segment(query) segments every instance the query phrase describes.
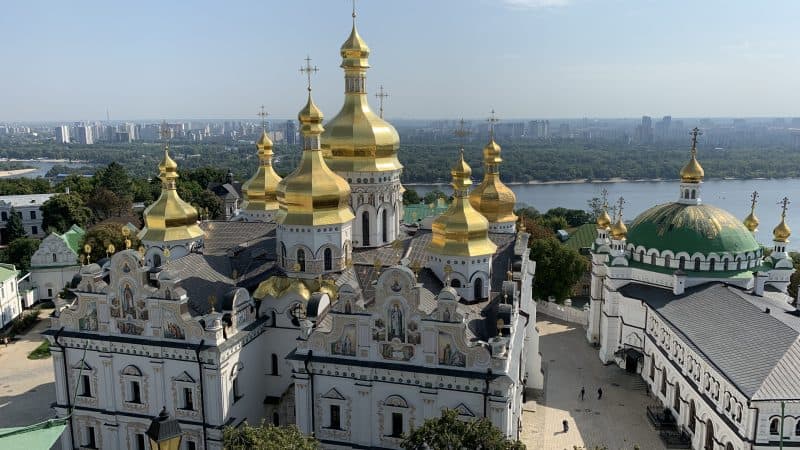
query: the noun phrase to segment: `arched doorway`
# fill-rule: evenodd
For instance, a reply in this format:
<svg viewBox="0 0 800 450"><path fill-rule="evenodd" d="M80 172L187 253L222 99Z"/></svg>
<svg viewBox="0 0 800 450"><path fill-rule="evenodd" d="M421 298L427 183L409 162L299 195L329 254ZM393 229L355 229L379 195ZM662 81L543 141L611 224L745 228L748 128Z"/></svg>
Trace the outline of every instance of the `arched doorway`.
<svg viewBox="0 0 800 450"><path fill-rule="evenodd" d="M325 248L324 251L324 271L328 271L332 270L332 250L329 248Z"/></svg>
<svg viewBox="0 0 800 450"><path fill-rule="evenodd" d="M305 272L305 266L306 261L305 257L305 253L303 249L299 249L297 252L297 262L299 266L299 271L301 272Z"/></svg>
<svg viewBox="0 0 800 450"><path fill-rule="evenodd" d="M714 429L713 424L710 418L706 422L706 434L705 441L704 450L715 450L714 439Z"/></svg>
<svg viewBox="0 0 800 450"><path fill-rule="evenodd" d="M693 432L695 431L696 415L696 408L694 400L691 400L690 403L689 413L688 420L688 428Z"/></svg>
<svg viewBox="0 0 800 450"><path fill-rule="evenodd" d="M676 381L674 390L673 409L674 409L676 413L680 414L681 405L680 392L680 384Z"/></svg>
<svg viewBox="0 0 800 450"><path fill-rule="evenodd" d="M362 214L362 243L365 247L370 245L370 239L369 214L366 210Z"/></svg>
<svg viewBox="0 0 800 450"><path fill-rule="evenodd" d="M483 298L483 282L482 278L479 277L475 279L474 286L474 297L475 299L479 299Z"/></svg>
<svg viewBox="0 0 800 450"><path fill-rule="evenodd" d="M382 211L382 242L384 243L388 242L388 217L387 210L384 208Z"/></svg>

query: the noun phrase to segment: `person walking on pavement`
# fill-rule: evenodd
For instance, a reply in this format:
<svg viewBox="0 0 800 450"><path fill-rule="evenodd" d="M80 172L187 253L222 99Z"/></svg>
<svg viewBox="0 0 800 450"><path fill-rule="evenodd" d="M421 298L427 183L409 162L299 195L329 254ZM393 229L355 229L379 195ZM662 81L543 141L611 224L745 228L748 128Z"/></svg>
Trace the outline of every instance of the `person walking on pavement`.
<svg viewBox="0 0 800 450"><path fill-rule="evenodd" d="M598 388L597 393L598 391L598 400L602 398L603 392L602 388Z"/></svg>
<svg viewBox="0 0 800 450"><path fill-rule="evenodd" d="M569 428L568 422L565 418L562 422L563 428L563 432L566 433L568 432Z"/></svg>
<svg viewBox="0 0 800 450"><path fill-rule="evenodd" d="M583 401L585 396L585 387L582 387L580 391L580 400Z"/></svg>

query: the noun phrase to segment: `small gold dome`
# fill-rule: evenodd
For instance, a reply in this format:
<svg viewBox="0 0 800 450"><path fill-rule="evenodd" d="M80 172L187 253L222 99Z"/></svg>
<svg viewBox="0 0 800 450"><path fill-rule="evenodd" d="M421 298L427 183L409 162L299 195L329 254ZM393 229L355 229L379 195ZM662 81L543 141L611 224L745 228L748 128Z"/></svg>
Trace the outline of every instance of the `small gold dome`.
<svg viewBox="0 0 800 450"><path fill-rule="evenodd" d="M785 218L786 217L782 217L781 222L773 229L773 233L774 241L779 242L788 242L788 239L791 235L791 230L786 223Z"/></svg>
<svg viewBox="0 0 800 450"><path fill-rule="evenodd" d="M462 151L459 160L451 170L454 193L453 201L447 210L434 220L432 227L432 237L428 249L432 253L448 256L467 256L492 255L498 247L488 238L488 222L486 218L472 207L468 198L469 186L472 184L470 178L472 170L464 160Z"/></svg>
<svg viewBox="0 0 800 450"><path fill-rule="evenodd" d="M342 67L362 67L369 68L367 58L369 57L370 51L368 46L359 34L354 22L350 35L342 45L340 49L340 54L343 59Z"/></svg>
<svg viewBox="0 0 800 450"><path fill-rule="evenodd" d="M616 240L620 240L626 238L627 232L628 231L626 226L622 220L621 215L611 228L610 232L612 239Z"/></svg>
<svg viewBox="0 0 800 450"><path fill-rule="evenodd" d="M752 211L743 221L743 223L747 229L751 232L756 232L759 224L759 220Z"/></svg>
<svg viewBox="0 0 800 450"><path fill-rule="evenodd" d="M197 223L198 215L195 208L181 199L176 190L175 182L178 177L177 164L169 155L168 148L165 148L164 158L159 165L159 177L162 181L162 192L158 199L144 210L145 226L138 235L141 241L158 242L167 242L197 239L205 235Z"/></svg>
<svg viewBox="0 0 800 450"><path fill-rule="evenodd" d="M704 176L704 171L694 155L693 154L690 160L681 170L680 174L682 182L691 183L698 183L703 180Z"/></svg>
<svg viewBox="0 0 800 450"><path fill-rule="evenodd" d="M262 134L256 144L258 149L259 167L253 177L243 184L242 189L245 198L242 207L243 210L250 211L276 211L280 208L277 199L277 189L278 185L282 179L275 171L272 165L272 160L273 154L272 150L273 144L266 132L262 130Z"/></svg>
<svg viewBox="0 0 800 450"><path fill-rule="evenodd" d="M330 169L323 158L318 144L323 128L321 124L323 116L318 107L314 104L309 91L307 104L298 115L301 124L300 131L304 138L304 149L299 163L296 169L279 183L277 190L277 198L280 208L277 219L278 223L286 225L318 225L341 224L351 221L354 217L349 205L350 187L346 181Z"/></svg>
<svg viewBox="0 0 800 450"><path fill-rule="evenodd" d="M602 211L598 216L596 224L598 229L608 229L611 225L611 218L604 207Z"/></svg>
<svg viewBox="0 0 800 450"><path fill-rule="evenodd" d="M473 190L469 197L471 205L488 219L492 223L516 221L517 217L514 213L516 202L516 197L513 191L501 181L499 174L499 165L502 161L500 154L501 148L492 138L483 150L484 164L484 178L480 185Z"/></svg>

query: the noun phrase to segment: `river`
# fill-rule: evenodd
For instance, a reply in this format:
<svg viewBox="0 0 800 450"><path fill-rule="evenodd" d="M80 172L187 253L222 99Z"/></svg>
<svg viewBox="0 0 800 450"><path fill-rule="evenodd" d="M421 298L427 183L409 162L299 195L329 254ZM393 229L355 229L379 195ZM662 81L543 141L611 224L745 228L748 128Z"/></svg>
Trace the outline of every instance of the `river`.
<svg viewBox="0 0 800 450"><path fill-rule="evenodd" d="M57 165L73 168L91 166L92 164L80 162L73 162L49 160L12 160L9 161L24 166L30 166L35 168L35 170L22 174L16 175L16 177L33 178L44 177L51 168ZM6 162L9 160L4 160L2 161ZM15 176L11 176L12 179Z"/></svg>
<svg viewBox="0 0 800 450"><path fill-rule="evenodd" d="M675 181L654 181L598 183L520 184L510 185L517 197L518 207L523 203L534 207L541 212L559 206L572 209L587 209L587 201L593 197L598 197L604 188L608 190L610 203L623 196L625 200L624 216L626 221L630 221L637 215L653 205L678 200L679 182ZM772 246L772 230L780 218L780 208L778 202L785 196L797 202L796 206L790 206L787 215L787 224L796 230L800 230L800 196L795 196L800 190L800 179L756 179L752 180L709 180L702 184L702 201L724 209L742 219L749 213L751 193L755 190L759 192L759 202L755 210L761 224L755 238L761 243ZM420 185L407 185L422 195L435 188L450 194L451 190L447 185ZM789 245L794 249L799 249L800 245ZM800 244L800 237L795 240Z"/></svg>

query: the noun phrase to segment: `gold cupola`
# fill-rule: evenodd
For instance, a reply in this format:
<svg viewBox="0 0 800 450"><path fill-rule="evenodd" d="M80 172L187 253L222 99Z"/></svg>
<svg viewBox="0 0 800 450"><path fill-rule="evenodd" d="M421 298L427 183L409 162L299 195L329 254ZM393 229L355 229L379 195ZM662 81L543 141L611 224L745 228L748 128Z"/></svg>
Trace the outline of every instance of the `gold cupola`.
<svg viewBox="0 0 800 450"><path fill-rule="evenodd" d="M354 11L352 31L339 50L343 61L340 67L344 69L345 77L345 99L344 104L338 114L326 124L322 139L322 149L327 162L331 169L337 172L376 172L400 170L402 166L397 157L399 146L399 136L395 128L372 111L368 102L366 88L366 72L369 67L368 58L371 51L357 31Z"/></svg>
<svg viewBox="0 0 800 450"><path fill-rule="evenodd" d="M465 162L462 149L457 163L451 170L453 193L453 200L449 208L432 222L432 237L428 248L430 252L448 256L464 256L469 257L483 255L493 255L497 248L488 236L489 225L486 218L472 207L468 197L471 184L471 167Z"/></svg>
<svg viewBox="0 0 800 450"><path fill-rule="evenodd" d="M610 231L611 238L614 240L622 240L626 238L628 230L623 220L623 207L625 202L623 198L619 198L617 205L617 221L611 226Z"/></svg>
<svg viewBox="0 0 800 450"><path fill-rule="evenodd" d="M503 161L500 154L501 148L491 135L489 143L483 148L484 177L483 182L470 193L469 200L471 205L485 217L491 223L500 223L515 222L517 217L514 213L514 208L516 204L516 198L514 192L500 180L499 165Z"/></svg>
<svg viewBox="0 0 800 450"><path fill-rule="evenodd" d="M598 215L596 223L598 229L608 229L611 225L611 218L607 211L607 205L604 205L600 214Z"/></svg>
<svg viewBox="0 0 800 450"><path fill-rule="evenodd" d="M298 115L304 149L299 163L296 169L279 183L277 190L277 199L280 209L277 216L278 223L285 225L302 225L311 226L341 224L351 221L354 217L349 205L350 188L348 183L329 168L322 156L320 145L320 135L323 131L322 123L323 115L312 99L310 84L307 103Z"/></svg>
<svg viewBox="0 0 800 450"><path fill-rule="evenodd" d="M692 136L691 159L680 171L681 181L685 183L700 183L704 177L704 171L697 159L697 137L701 134L698 128L694 128L692 131Z"/></svg>
<svg viewBox="0 0 800 450"><path fill-rule="evenodd" d="M774 242L787 243L792 231L786 223L786 213L789 202L787 197L782 200L782 207L781 220L779 224L773 229L773 238Z"/></svg>
<svg viewBox="0 0 800 450"><path fill-rule="evenodd" d="M751 196L751 208L750 212L743 221L743 223L748 230L752 233L756 232L759 225L759 221L754 212L758 196L758 192L754 191Z"/></svg>
<svg viewBox="0 0 800 450"><path fill-rule="evenodd" d="M241 187L245 198L243 204L242 209L246 211L258 212L265 211L277 211L279 207L277 199L277 188L282 179L277 174L272 166L273 148L273 143L264 129L256 145L258 152L259 166L255 174Z"/></svg>
<svg viewBox="0 0 800 450"><path fill-rule="evenodd" d="M168 242L193 240L203 237L204 233L198 224L198 214L195 208L180 198L176 190L176 181L179 176L177 172L177 164L169 155L169 147L165 144L164 153L164 158L159 165L159 177L162 182L162 189L161 194L157 200L145 209L144 214L145 226L139 234L140 241L149 242Z"/></svg>

